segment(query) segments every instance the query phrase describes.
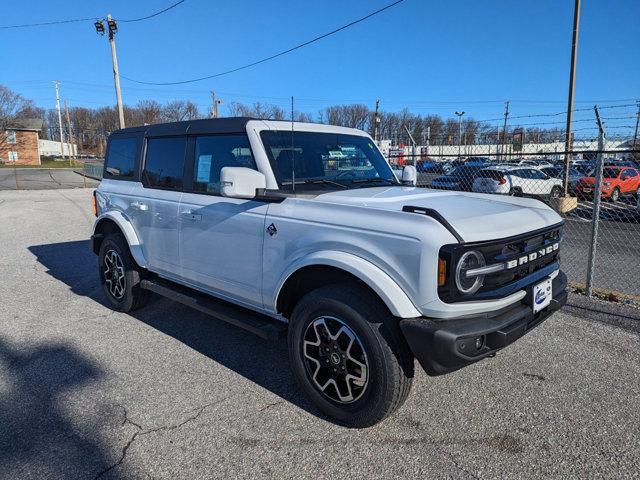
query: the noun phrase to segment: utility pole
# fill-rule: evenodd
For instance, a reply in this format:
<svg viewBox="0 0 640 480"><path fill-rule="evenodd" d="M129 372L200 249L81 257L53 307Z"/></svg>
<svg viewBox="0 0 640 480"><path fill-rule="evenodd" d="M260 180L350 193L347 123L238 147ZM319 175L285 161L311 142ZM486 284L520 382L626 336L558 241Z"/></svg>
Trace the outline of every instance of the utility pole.
<svg viewBox="0 0 640 480"><path fill-rule="evenodd" d="M56 107L57 113L60 139L61 155L62 159L66 158L65 157L64 148L64 136L63 131L61 111L59 93L58 87L59 83L58 81L54 81L55 90L56 98Z"/></svg>
<svg viewBox="0 0 640 480"><path fill-rule="evenodd" d="M637 101L637 109L636 122L633 140L632 145L632 151L633 151L632 155L635 160L636 153L635 151L637 143L638 132L640 121L640 101Z"/></svg>
<svg viewBox="0 0 640 480"><path fill-rule="evenodd" d="M504 152L504 148L506 143L507 133L507 124L509 112L509 108L510 102L506 100L505 105L504 121L502 137L502 142L500 142L500 160L503 160L502 156Z"/></svg>
<svg viewBox="0 0 640 480"><path fill-rule="evenodd" d="M67 126L67 133L68 133L67 137L69 148L69 157L70 159L75 158L75 153L73 147L73 138L69 113L68 104L67 100L65 100L65 111Z"/></svg>
<svg viewBox="0 0 640 480"><path fill-rule="evenodd" d="M376 101L375 107L374 128L374 139L376 143L378 142L379 138L379 128L380 124L379 109L380 100L378 98Z"/></svg>
<svg viewBox="0 0 640 480"><path fill-rule="evenodd" d="M119 119L120 128L125 128L124 113L120 85L118 64L114 36L118 29L116 21L112 19L111 14L107 14L107 19L108 37L111 49L113 73L114 77L114 82L116 93L117 106ZM103 21L99 20L94 23L97 33L101 35L105 35L105 29Z"/></svg>
<svg viewBox="0 0 640 480"><path fill-rule="evenodd" d="M219 118L219 105L224 103L225 102L221 99L217 99L216 95L214 91L211 91L212 103L211 119L212 118Z"/></svg>
<svg viewBox="0 0 640 480"><path fill-rule="evenodd" d="M566 128L565 151L565 159L563 181L563 185L564 197L568 196L569 170L569 165L571 157L572 143L572 137L571 132L575 75L577 56L578 36L579 30L580 4L581 0L575 0L573 26L570 72Z"/></svg>
<svg viewBox="0 0 640 480"><path fill-rule="evenodd" d="M462 134L462 116L466 113L463 111L459 112L457 111L456 110L455 115L457 115L459 119L459 136L458 141L459 139L458 146L458 160L462 159L461 158L461 154Z"/></svg>

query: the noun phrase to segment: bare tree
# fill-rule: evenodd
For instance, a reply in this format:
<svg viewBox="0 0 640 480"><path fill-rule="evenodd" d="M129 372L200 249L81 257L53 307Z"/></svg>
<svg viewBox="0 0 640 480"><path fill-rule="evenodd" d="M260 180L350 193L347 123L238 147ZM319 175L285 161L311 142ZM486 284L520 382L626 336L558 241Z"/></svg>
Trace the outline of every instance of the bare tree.
<svg viewBox="0 0 640 480"><path fill-rule="evenodd" d="M161 117L163 121L172 122L195 119L200 118L199 110L196 104L190 101L175 100L166 104L162 109Z"/></svg>

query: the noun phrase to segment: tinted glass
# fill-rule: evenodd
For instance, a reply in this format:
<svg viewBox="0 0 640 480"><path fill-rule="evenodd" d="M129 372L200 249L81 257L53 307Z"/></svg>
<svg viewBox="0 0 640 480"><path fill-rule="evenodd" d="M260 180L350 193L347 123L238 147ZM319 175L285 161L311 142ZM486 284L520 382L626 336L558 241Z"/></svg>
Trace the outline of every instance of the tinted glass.
<svg viewBox="0 0 640 480"><path fill-rule="evenodd" d="M138 139L134 138L123 138L121 139L114 139L110 140L107 156L105 162L104 174L105 178L133 179L135 170L135 161L138 149Z"/></svg>
<svg viewBox="0 0 640 480"><path fill-rule="evenodd" d="M217 194L220 192L220 175L222 167L243 167L256 169L256 167L247 136L243 134L235 135L204 136L196 138L193 191Z"/></svg>
<svg viewBox="0 0 640 480"><path fill-rule="evenodd" d="M182 188L183 169L186 143L186 137L169 137L165 138L148 139L145 166L143 173L143 178L146 186L178 190Z"/></svg>
<svg viewBox="0 0 640 480"><path fill-rule="evenodd" d="M603 177L606 178L617 178L620 172L620 170L619 169L611 168L604 168L603 171Z"/></svg>
<svg viewBox="0 0 640 480"><path fill-rule="evenodd" d="M486 178L496 180L501 180L503 177L503 172L495 170L483 170L478 173L477 177L482 178Z"/></svg>
<svg viewBox="0 0 640 480"><path fill-rule="evenodd" d="M530 169L530 178L533 179L545 179L547 178L545 174L543 172L536 170L532 169L531 171Z"/></svg>
<svg viewBox="0 0 640 480"><path fill-rule="evenodd" d="M263 131L261 136L278 182L285 187L290 187L295 173L296 189L298 184L321 185L325 188L339 188L357 183L363 186L369 182L373 184L397 182L387 162L369 138L363 136L313 132L296 132L292 135L292 131Z"/></svg>
<svg viewBox="0 0 640 480"><path fill-rule="evenodd" d="M626 171L628 175L629 178L638 176L638 172L637 171L633 169L630 169Z"/></svg>

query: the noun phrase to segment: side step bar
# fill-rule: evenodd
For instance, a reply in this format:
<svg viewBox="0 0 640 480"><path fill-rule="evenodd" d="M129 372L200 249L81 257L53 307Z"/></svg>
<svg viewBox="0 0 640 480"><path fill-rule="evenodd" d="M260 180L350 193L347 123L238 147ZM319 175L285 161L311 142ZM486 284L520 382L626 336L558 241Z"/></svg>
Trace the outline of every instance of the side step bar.
<svg viewBox="0 0 640 480"><path fill-rule="evenodd" d="M215 298L192 289L169 281L155 278L157 279L145 279L141 281L141 288L148 290L195 309L255 334L266 340L276 340L286 336L287 325L272 318L234 305Z"/></svg>

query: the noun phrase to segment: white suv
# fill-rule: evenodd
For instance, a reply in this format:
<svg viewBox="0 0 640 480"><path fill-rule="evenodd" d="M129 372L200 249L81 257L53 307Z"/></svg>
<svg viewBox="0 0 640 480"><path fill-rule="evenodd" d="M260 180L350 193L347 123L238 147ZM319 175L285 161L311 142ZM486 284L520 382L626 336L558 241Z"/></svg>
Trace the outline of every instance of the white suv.
<svg viewBox="0 0 640 480"><path fill-rule="evenodd" d="M95 193L96 218L91 244L99 259L99 273L105 295L114 309L127 312L142 306L154 291L269 339L287 336L292 370L302 389L321 410L341 424L363 427L375 424L396 410L406 400L414 373L414 358L431 376L450 372L492 355L532 329L566 302L566 276L560 271L559 254L563 221L554 211L534 199L493 197L415 188L416 169L406 166L399 181L369 135L359 130L315 124L235 118L223 118L128 128L113 133L109 138L103 179Z"/></svg>
<svg viewBox="0 0 640 480"><path fill-rule="evenodd" d="M551 197L556 198L560 196L562 192L562 180L557 178L550 177L538 168L523 166L492 166L477 173L473 184L473 191L481 193L504 194L516 196L522 196Z"/></svg>

